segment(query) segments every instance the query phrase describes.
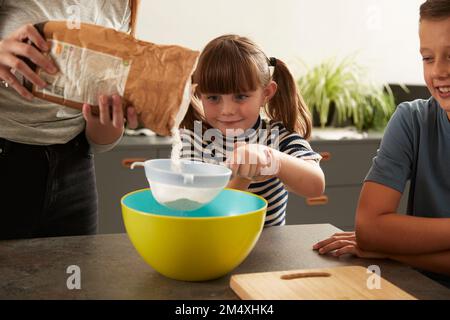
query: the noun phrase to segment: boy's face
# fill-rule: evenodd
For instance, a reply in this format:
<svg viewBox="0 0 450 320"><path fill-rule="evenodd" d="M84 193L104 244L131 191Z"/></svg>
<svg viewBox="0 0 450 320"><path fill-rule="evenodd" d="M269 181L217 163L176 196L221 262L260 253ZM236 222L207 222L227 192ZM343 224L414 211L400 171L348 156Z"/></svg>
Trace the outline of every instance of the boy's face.
<svg viewBox="0 0 450 320"><path fill-rule="evenodd" d="M433 97L438 101L440 105L447 113L450 121L450 17L443 20L421 20L419 31L420 41L420 51L423 58L423 64L424 76L426 84Z"/></svg>

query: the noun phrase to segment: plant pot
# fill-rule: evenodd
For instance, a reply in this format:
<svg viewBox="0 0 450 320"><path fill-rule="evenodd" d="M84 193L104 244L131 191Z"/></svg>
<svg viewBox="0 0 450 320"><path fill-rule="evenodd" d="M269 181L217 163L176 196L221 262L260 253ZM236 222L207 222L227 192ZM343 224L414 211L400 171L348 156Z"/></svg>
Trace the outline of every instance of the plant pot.
<svg viewBox="0 0 450 320"><path fill-rule="evenodd" d="M341 123L338 122L338 114L335 107L334 103L333 102L330 106L326 123L325 122L325 127L338 127L336 128L352 126L354 125L353 120L352 118L347 118ZM316 127L322 127L320 121L320 117L319 113L315 108L312 113L312 118L313 126Z"/></svg>

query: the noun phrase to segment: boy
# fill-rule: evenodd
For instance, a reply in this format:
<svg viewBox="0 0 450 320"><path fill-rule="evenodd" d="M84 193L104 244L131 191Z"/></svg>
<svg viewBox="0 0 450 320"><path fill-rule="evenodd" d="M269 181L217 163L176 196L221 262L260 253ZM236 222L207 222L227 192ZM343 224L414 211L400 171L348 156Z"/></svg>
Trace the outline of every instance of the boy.
<svg viewBox="0 0 450 320"><path fill-rule="evenodd" d="M450 0L428 0L420 6L420 20L419 35L425 82L432 96L429 100L419 100L400 104L387 127L379 150L362 188L356 215L356 233L340 233L313 246L322 254L332 251L335 256L349 253L368 258L388 258L402 262L417 268L430 277L450 287ZM399 215L396 211L407 180L411 181L407 215Z"/></svg>

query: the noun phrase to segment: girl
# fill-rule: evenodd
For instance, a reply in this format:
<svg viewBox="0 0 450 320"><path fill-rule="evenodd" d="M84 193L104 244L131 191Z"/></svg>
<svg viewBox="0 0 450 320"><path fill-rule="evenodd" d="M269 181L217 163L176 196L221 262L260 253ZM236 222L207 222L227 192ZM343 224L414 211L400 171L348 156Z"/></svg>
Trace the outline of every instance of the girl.
<svg viewBox="0 0 450 320"><path fill-rule="evenodd" d="M212 163L224 163L232 169L233 175L228 187L252 192L265 198L268 202L265 226L285 225L285 214L288 197L287 189L300 195L310 197L322 195L324 188L324 175L319 165L320 155L314 152L306 140L311 134L311 121L309 112L297 90L296 84L286 65L280 60L273 58L268 59L261 49L249 39L235 35L224 35L213 40L206 46L199 59L198 66L193 76L193 82L196 86L195 93L189 110L182 124L181 134L183 145L181 157ZM261 117L262 110L266 113L268 120Z"/></svg>

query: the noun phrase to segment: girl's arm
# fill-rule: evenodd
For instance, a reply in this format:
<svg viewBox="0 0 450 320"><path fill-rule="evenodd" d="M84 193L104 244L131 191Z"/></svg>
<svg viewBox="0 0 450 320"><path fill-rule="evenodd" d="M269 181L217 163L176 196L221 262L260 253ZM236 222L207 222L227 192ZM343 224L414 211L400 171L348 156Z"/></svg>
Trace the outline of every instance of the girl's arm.
<svg viewBox="0 0 450 320"><path fill-rule="evenodd" d="M258 181L276 176L283 182L288 190L305 197L314 197L319 196L324 193L325 183L324 175L319 165L314 160L305 160L298 158L289 155L274 149L270 149L270 153L272 154L279 169L276 174L266 176L258 174L253 177L245 177L237 175L231 179L227 187L242 190L247 190L252 181ZM240 164L240 168L245 172L258 172L258 170L251 169L252 166L257 167L257 164L245 164ZM253 151L259 153L263 158L264 148L260 149L255 148ZM249 157L243 153L241 159L248 159ZM249 147L248 149L240 149L248 152L252 151ZM239 172L239 169L234 170Z"/></svg>
<svg viewBox="0 0 450 320"><path fill-rule="evenodd" d="M277 150L272 150L280 163L280 168L277 176L286 186L289 190L299 195L306 197L316 197L323 194L325 187L325 180L323 172L318 164L312 160L302 160L304 159L294 157Z"/></svg>
<svg viewBox="0 0 450 320"><path fill-rule="evenodd" d="M450 250L450 218L426 218L403 215L396 213L401 196L401 193L393 189L377 183L371 182L365 182L362 189L356 215L356 232L358 245L364 250L403 255L433 254Z"/></svg>
<svg viewBox="0 0 450 320"><path fill-rule="evenodd" d="M249 186L250 185L252 181L248 179L237 176L237 177L232 178L229 182L227 186L227 188L237 189L238 190L247 191Z"/></svg>

